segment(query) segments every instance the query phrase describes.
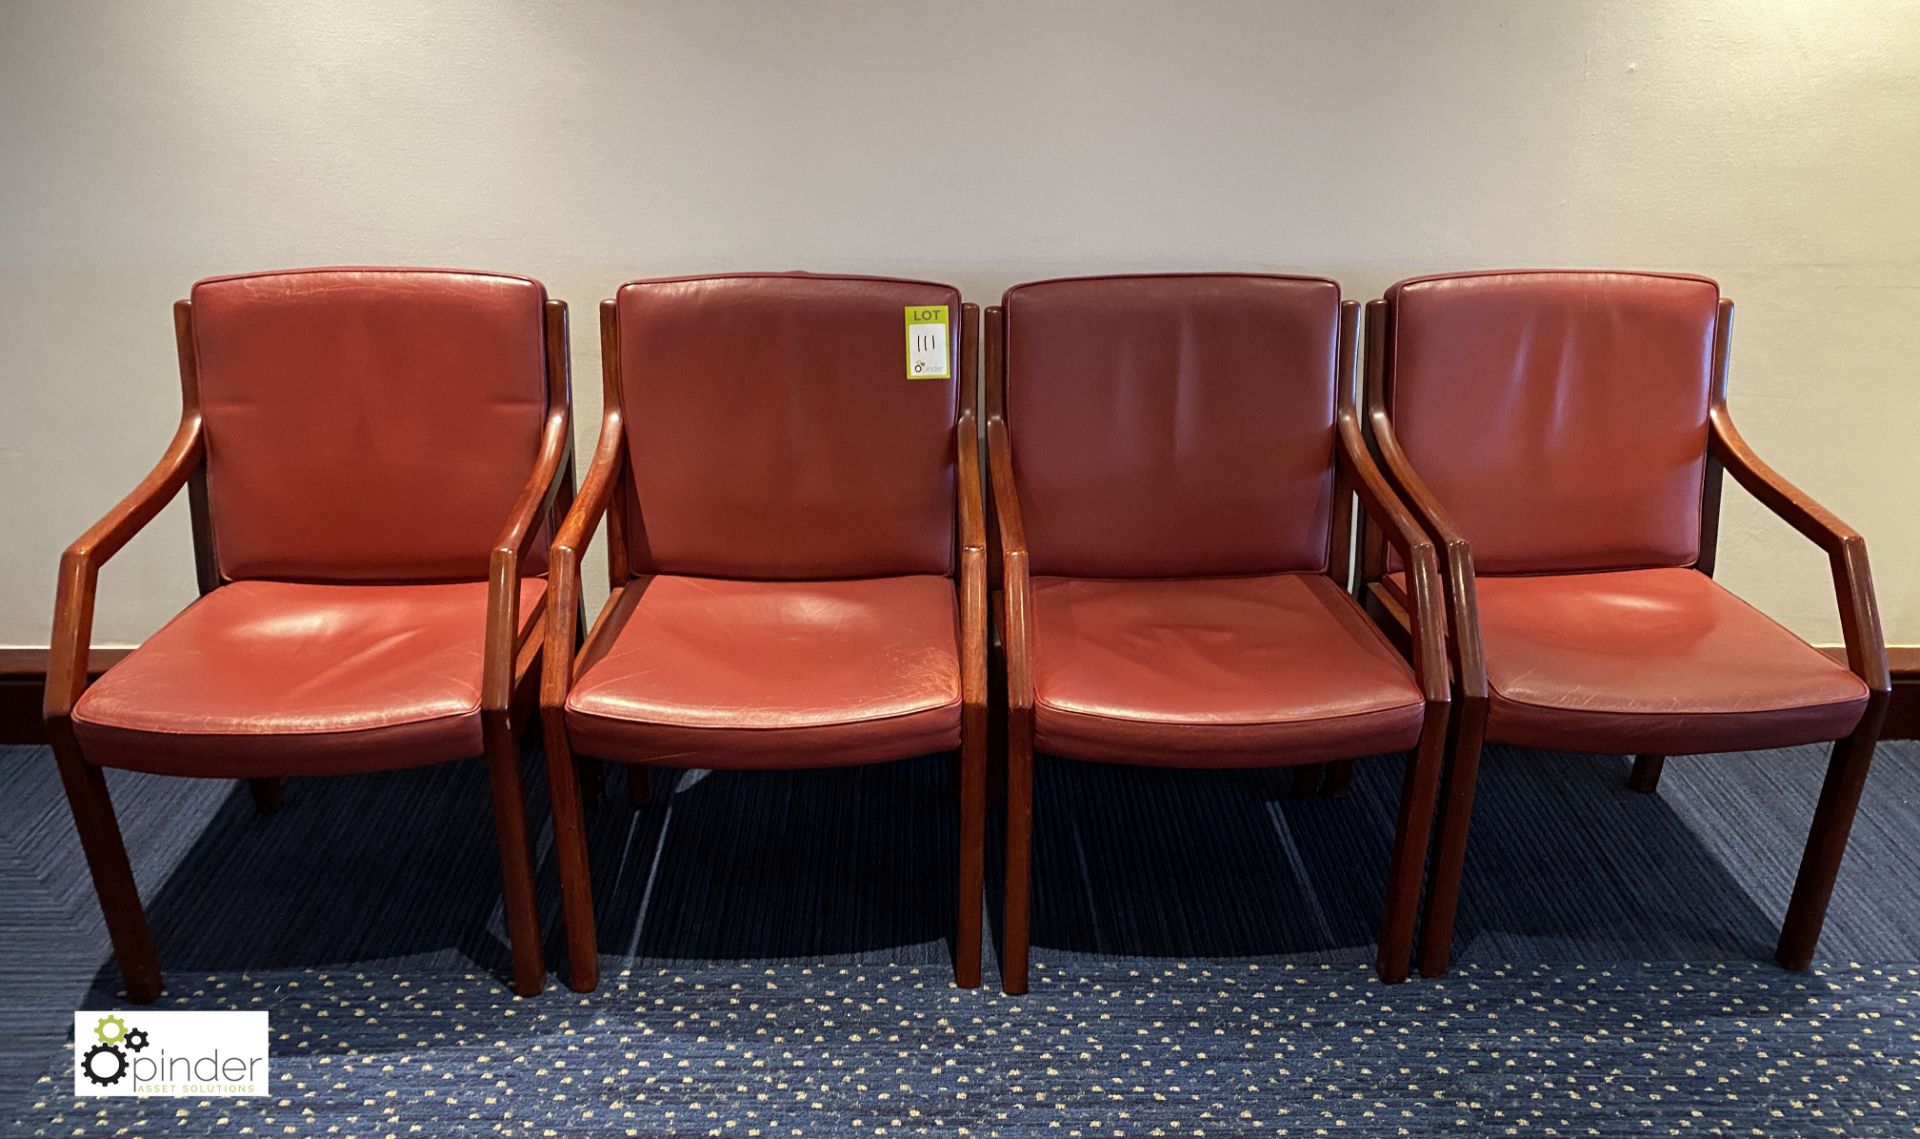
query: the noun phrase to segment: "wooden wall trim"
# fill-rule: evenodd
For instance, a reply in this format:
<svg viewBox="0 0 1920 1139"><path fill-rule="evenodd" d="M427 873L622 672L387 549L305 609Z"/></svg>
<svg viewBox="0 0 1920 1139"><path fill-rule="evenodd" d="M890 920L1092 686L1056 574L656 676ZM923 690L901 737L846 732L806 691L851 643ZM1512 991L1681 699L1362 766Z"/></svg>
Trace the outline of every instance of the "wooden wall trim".
<svg viewBox="0 0 1920 1139"><path fill-rule="evenodd" d="M42 709L45 680L50 651L44 648L0 648L0 744L42 744L46 742ZM96 647L89 651L88 665L90 675L96 676L131 653L133 648Z"/></svg>
<svg viewBox="0 0 1920 1139"><path fill-rule="evenodd" d="M1897 682L1902 679L1920 680L1920 646L1888 646L1887 651L1889 670ZM1847 662L1847 652L1843 646L1821 646L1820 651L1844 666Z"/></svg>
<svg viewBox="0 0 1920 1139"><path fill-rule="evenodd" d="M1920 646L1888 646L1887 651L1889 669L1893 682L1893 691L1881 735L1882 739L1920 739ZM1822 647L1821 651L1842 664L1846 663L1846 650L1842 647Z"/></svg>
<svg viewBox="0 0 1920 1139"><path fill-rule="evenodd" d="M45 648L0 648L0 680L28 678L43 684L51 650ZM133 647L93 647L89 653L89 672L96 675L123 659L133 651Z"/></svg>

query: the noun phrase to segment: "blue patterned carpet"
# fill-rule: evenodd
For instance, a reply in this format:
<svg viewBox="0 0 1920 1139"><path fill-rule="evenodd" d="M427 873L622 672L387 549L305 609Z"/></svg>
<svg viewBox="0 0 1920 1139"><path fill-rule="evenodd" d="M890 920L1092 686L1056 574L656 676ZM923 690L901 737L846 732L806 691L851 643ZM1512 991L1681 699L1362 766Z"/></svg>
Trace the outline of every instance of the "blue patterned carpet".
<svg viewBox="0 0 1920 1139"><path fill-rule="evenodd" d="M617 784L591 821L606 982L596 994L509 995L483 772L477 763L358 779L290 782L284 812L261 818L234 785L112 776L171 988L162 1008L266 1008L274 1028L274 1098L77 1102L70 1097L72 1009L118 1004L98 917L49 756L36 749L0 749L0 988L0 1122L21 1135L1230 1135L1918 1135L1920 1116L1920 747L1892 744L1875 768L1815 973L1791 975L1766 962L1823 765L1817 749L1673 761L1657 797L1624 791L1625 760L1494 750L1485 768L1453 976L1387 988L1367 969L1400 763L1363 763L1347 799L1292 801L1282 772L1176 773L1043 762L1037 821L1034 991L1021 998L952 989L946 959L953 829L939 761L791 775L680 775L678 788L635 813ZM541 866L548 922L558 925L551 866Z"/></svg>

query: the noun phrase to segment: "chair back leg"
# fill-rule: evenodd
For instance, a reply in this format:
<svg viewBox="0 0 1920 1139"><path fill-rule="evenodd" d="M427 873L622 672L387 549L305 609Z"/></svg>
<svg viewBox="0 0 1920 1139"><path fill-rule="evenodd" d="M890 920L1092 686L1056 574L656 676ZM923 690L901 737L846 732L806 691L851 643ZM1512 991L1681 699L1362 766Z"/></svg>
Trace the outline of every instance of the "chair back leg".
<svg viewBox="0 0 1920 1139"><path fill-rule="evenodd" d="M247 779L251 796L257 813L265 815L277 813L285 803L281 779L274 777Z"/></svg>

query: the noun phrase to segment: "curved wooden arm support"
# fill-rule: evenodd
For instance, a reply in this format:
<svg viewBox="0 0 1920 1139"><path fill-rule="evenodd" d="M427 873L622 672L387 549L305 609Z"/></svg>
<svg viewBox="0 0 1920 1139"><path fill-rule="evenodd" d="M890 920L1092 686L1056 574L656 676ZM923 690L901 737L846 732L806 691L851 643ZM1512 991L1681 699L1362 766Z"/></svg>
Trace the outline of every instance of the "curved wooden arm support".
<svg viewBox="0 0 1920 1139"><path fill-rule="evenodd" d="M977 371L979 309L974 304L962 305L961 372L962 392L956 430L956 460L958 472L959 550L959 580L962 614L986 614L988 551L978 422L973 384ZM986 630L968 628L962 638L963 694L970 704L986 705L987 696Z"/></svg>
<svg viewBox="0 0 1920 1139"><path fill-rule="evenodd" d="M1875 693L1890 693L1892 685L1864 538L1763 462L1735 427L1723 400L1715 400L1710 410L1710 445L1714 456L1756 500L1828 553L1850 667Z"/></svg>
<svg viewBox="0 0 1920 1139"><path fill-rule="evenodd" d="M1398 550L1408 570L1410 635L1415 673L1427 703L1446 703L1449 699L1444 605L1436 592L1441 575L1434 545L1393 492L1386 479L1366 451L1356 414L1349 406L1340 412L1338 462L1370 518L1379 524L1385 541Z"/></svg>
<svg viewBox="0 0 1920 1139"><path fill-rule="evenodd" d="M548 412L533 471L512 507L506 526L494 541L489 560L489 586L482 687L482 709L497 713L506 712L536 658L532 652L521 653L520 569L543 518L549 517L571 471L571 421L567 313L565 302L549 301L544 314Z"/></svg>
<svg viewBox="0 0 1920 1139"><path fill-rule="evenodd" d="M166 506L204 462L203 425L198 410L185 410L177 430L164 455L136 488L62 553L60 564L50 656L43 708L48 721L65 721L86 685L91 631L99 569Z"/></svg>
<svg viewBox="0 0 1920 1139"><path fill-rule="evenodd" d="M604 413L601 434L588 470L573 505L560 526L550 553L546 631L540 701L542 708L557 713L563 708L572 679L581 585L579 558L608 508L625 465L623 416L617 407L611 407Z"/></svg>
<svg viewBox="0 0 1920 1139"><path fill-rule="evenodd" d="M1449 699L1444 608L1434 594L1440 573L1434 545L1395 492L1368 451L1350 384L1358 348L1355 301L1341 303L1336 434L1337 483L1351 488L1387 543L1398 551L1408 567L1409 633L1416 676L1428 704L1446 703Z"/></svg>
<svg viewBox="0 0 1920 1139"><path fill-rule="evenodd" d="M1471 699L1486 699L1487 685L1479 633L1473 562L1468 542L1400 448L1386 411L1384 390L1387 325L1385 301L1372 301L1366 306L1367 364L1366 390L1367 425L1388 484L1437 547L1438 562L1446 600L1446 621L1454 671L1462 696Z"/></svg>
<svg viewBox="0 0 1920 1139"><path fill-rule="evenodd" d="M1004 312L997 306L988 308L986 322L988 419L986 434L990 484L1001 555L1004 616L1003 629L1007 679L1007 695L1010 706L1025 709L1033 705L1030 621L1032 594L1028 551L1013 471L1010 436L1004 417Z"/></svg>
<svg viewBox="0 0 1920 1139"><path fill-rule="evenodd" d="M488 605L482 707L496 711L508 708L533 659L531 654L519 654L522 617L520 610L521 566L543 518L550 514L567 475L571 434L570 413L564 405L549 414L534 472L515 504L507 526L495 541L490 557Z"/></svg>

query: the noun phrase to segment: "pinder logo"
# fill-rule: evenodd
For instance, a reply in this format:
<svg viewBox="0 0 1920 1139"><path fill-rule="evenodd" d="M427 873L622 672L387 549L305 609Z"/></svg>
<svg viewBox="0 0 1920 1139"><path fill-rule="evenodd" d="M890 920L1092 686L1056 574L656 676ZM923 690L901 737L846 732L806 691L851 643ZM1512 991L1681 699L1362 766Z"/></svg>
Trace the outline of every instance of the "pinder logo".
<svg viewBox="0 0 1920 1139"><path fill-rule="evenodd" d="M205 1012L111 1012L82 1010L75 1013L75 1061L74 1090L76 1096L246 1096L268 1094L268 1019L265 1011Z"/></svg>

